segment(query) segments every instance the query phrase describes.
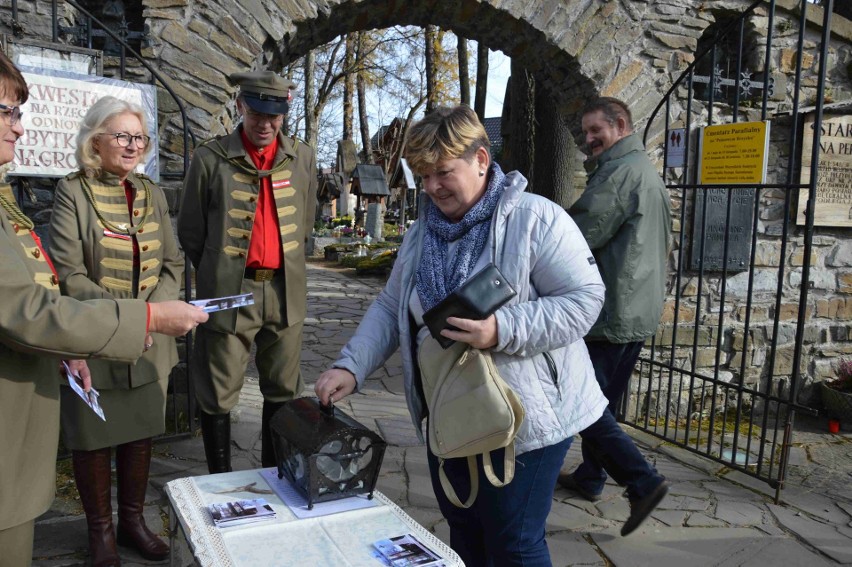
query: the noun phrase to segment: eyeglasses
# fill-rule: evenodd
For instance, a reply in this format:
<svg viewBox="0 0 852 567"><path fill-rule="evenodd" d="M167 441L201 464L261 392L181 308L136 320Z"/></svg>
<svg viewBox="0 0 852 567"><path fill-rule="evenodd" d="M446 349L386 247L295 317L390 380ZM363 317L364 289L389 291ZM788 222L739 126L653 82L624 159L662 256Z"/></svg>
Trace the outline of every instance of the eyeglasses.
<svg viewBox="0 0 852 567"><path fill-rule="evenodd" d="M251 117L255 120L259 122L265 122L276 123L283 120L283 114L273 114L259 113L247 107L244 110L245 115Z"/></svg>
<svg viewBox="0 0 852 567"><path fill-rule="evenodd" d="M99 135L109 136L115 139L118 145L125 148L134 143L135 147L139 149L146 149L150 143L151 138L146 135L134 135L124 132L117 133L103 133Z"/></svg>
<svg viewBox="0 0 852 567"><path fill-rule="evenodd" d="M12 126L18 123L23 115L23 113L20 108L20 106L12 106L0 104L0 112L6 116L9 126Z"/></svg>

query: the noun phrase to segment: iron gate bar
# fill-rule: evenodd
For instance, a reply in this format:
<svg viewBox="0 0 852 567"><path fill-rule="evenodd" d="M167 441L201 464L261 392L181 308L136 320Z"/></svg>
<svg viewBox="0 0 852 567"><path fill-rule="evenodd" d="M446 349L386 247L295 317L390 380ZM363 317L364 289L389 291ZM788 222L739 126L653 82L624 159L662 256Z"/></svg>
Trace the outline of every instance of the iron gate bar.
<svg viewBox="0 0 852 567"><path fill-rule="evenodd" d="M806 318L810 268L810 256L812 252L815 208L818 173L821 128L814 128L811 158L811 172L810 187L806 211L805 247L798 317L800 323L797 327L796 338L793 356L793 377L790 389L793 401L797 400L799 387L799 366L801 362L804 327L803 322ZM822 124L827 67L828 49L830 29L834 0L827 0L823 10L823 37L821 43L817 91L817 103L815 124ZM795 412L789 412L782 451L787 456L792 434ZM780 466L783 473L787 465L787 458L782 458ZM802 55L801 49L798 55L800 60Z"/></svg>
<svg viewBox="0 0 852 567"><path fill-rule="evenodd" d="M810 157L812 174L808 183L794 183L804 40L807 23L807 0L802 0L798 13L799 26L785 182L712 185L688 181L695 176L689 157L696 66L710 60L711 68L715 68L720 42L738 37L733 103L730 109L733 124L740 120L740 109L746 18L752 17L758 6L767 5L768 26L764 44L763 86L771 83L776 2L756 1L750 4L738 17L716 33L711 44L704 46L656 105L645 128L643 140L647 143L655 119L663 108L664 134L671 128L672 99L677 89L686 86L686 102L677 109L685 115L685 162L678 177L686 183L665 183L680 201L680 222L674 279L673 323L652 336L639 365L639 383L619 402L620 416L628 416L628 395L634 394L639 401L627 420L636 427L764 481L775 489L775 501L780 503L796 411L816 415L817 411L798 402L810 276L820 129L815 129L814 145ZM778 265L768 270L776 281L774 301L760 308L771 316L757 328L765 337L772 327L765 361L756 367L764 369L751 385L746 384L753 320L760 202L773 189L784 200ZM753 190L750 244L745 297L730 295L728 287L731 230L723 230L722 265L718 271L708 269L705 245L708 227L708 189L718 189L726 196L723 226L731 226L735 195L746 189ZM792 369L777 378L783 292L790 237L805 241L796 319L784 325L795 324ZM691 228L698 237L698 262L690 277L695 279L691 293L696 298L691 313L682 314L687 217L687 206L703 202L701 214L693 216ZM816 124L822 116L833 0L824 6L816 113ZM802 188L810 191L804 237L791 234L792 199ZM711 72L706 91L707 125L714 125L716 77ZM715 348L711 370L698 371L699 343L703 354ZM678 340L682 316L692 320L691 342ZM770 90L762 89L760 120L766 121ZM723 351L727 340L741 360L723 360ZM738 322L728 323L728 306L742 314ZM716 282L716 297L704 294L711 278ZM663 180L670 175L665 152L663 156ZM734 381L721 376L722 368L734 372ZM678 363L678 354L691 360ZM650 419L652 410L656 417L652 426ZM684 411L683 404L696 404Z"/></svg>

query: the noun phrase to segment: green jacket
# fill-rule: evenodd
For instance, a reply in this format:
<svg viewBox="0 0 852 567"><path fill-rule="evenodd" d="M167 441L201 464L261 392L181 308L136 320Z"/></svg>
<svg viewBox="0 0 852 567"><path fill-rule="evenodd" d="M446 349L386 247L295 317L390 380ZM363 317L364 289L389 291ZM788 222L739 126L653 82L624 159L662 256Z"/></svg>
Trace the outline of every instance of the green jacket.
<svg viewBox="0 0 852 567"><path fill-rule="evenodd" d="M196 271L196 287L198 299L240 294L259 190L259 174L243 145L239 129L235 129L231 134L206 142L196 149L185 181L178 219L178 239ZM286 296L286 318L288 326L302 321L306 313L306 293L305 244L312 230L316 208L317 177L314 150L302 142L279 134L277 154L270 175L274 184L280 182L283 186L274 190L284 261ZM213 331L235 333L237 309L229 309L211 314L206 326Z"/></svg>
<svg viewBox="0 0 852 567"><path fill-rule="evenodd" d="M98 178L89 179L80 171L61 179L57 186L50 225L50 255L59 276L61 293L82 300L95 298L138 299L155 302L178 299L183 271L183 261L173 231L164 194L148 177L131 173L127 179L136 191L132 213L128 212L125 190L115 175L104 173ZM106 361L89 362L93 386L97 389L132 389L167 377L178 360L175 338L155 334L153 345L134 366ZM139 280L137 289L133 289L133 238L139 246ZM119 231L111 230L104 222L119 227ZM97 212L91 202L91 197L97 205Z"/></svg>
<svg viewBox="0 0 852 567"><path fill-rule="evenodd" d="M0 315L0 464L0 531L37 518L49 508L55 489L56 456L59 434L59 358L108 357L131 363L142 354L146 327L146 306L143 301L102 299L82 303L70 298L60 296L58 283L27 229L16 223L0 207ZM15 199L6 184L0 190L7 199Z"/></svg>
<svg viewBox="0 0 852 567"><path fill-rule="evenodd" d="M606 287L605 304L598 319L586 338L622 343L644 340L656 332L662 312L666 290L668 250L671 225L670 199L663 181L648 157L638 134L634 133L622 139L598 157L596 169L590 173L586 189L569 211L585 237L594 255Z"/></svg>

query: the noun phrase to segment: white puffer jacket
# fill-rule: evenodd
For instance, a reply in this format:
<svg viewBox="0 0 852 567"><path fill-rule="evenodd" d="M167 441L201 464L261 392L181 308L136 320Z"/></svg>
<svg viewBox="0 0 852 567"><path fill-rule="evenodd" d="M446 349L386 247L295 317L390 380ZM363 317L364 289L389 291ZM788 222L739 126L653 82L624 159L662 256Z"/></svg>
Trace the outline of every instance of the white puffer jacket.
<svg viewBox="0 0 852 567"><path fill-rule="evenodd" d="M495 253L495 262L518 295L497 311L498 343L492 350L492 356L503 378L520 396L526 411L526 417L516 439L516 454L552 445L588 427L602 415L608 403L597 383L583 338L596 320L603 304L605 289L591 253L580 231L564 210L542 197L524 193L527 183L522 175L512 171L505 178L506 187L492 219L494 240L489 242L483 254ZM401 344L407 403L418 434L425 411L416 385L415 329L410 328L409 298L415 291L415 275L422 248L422 217L407 233L386 286L368 310L358 328L333 366L346 369L354 374L360 389L366 377L382 365Z"/></svg>

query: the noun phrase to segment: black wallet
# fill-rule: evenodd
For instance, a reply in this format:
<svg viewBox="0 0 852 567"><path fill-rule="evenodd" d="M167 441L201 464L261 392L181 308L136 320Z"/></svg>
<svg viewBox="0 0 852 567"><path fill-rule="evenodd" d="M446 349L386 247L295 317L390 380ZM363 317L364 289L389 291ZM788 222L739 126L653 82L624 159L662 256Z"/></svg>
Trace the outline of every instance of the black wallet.
<svg viewBox="0 0 852 567"><path fill-rule="evenodd" d="M440 331L446 328L456 329L445 321L450 317L456 317L475 320L485 319L516 295L515 291L495 265L491 264L468 278L465 282L436 305L423 314L423 319L433 338L439 342L444 349L449 348L455 341L441 335Z"/></svg>

